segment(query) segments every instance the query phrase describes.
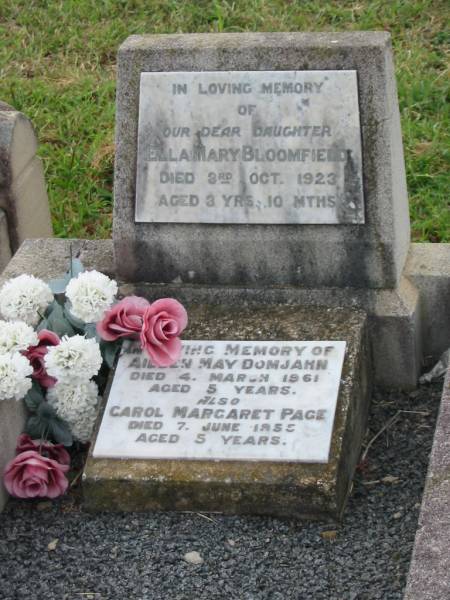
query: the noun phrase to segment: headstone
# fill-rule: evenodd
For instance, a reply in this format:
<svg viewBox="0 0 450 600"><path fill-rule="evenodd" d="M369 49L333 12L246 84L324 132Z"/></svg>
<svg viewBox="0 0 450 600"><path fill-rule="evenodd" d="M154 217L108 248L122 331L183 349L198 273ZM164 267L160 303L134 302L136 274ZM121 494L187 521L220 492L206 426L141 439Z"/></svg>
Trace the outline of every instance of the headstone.
<svg viewBox="0 0 450 600"><path fill-rule="evenodd" d="M361 312L287 307L232 310L228 307L200 307L190 311L191 322L180 361L173 368L155 369L137 344L126 344L111 380L96 438L92 445L84 475L85 505L92 510L116 509L121 510L204 510L300 517L340 517L345 504L365 427L368 399L368 383L365 316Z"/></svg>
<svg viewBox="0 0 450 600"><path fill-rule="evenodd" d="M0 274L4 268L7 264L11 258L12 254L9 239L8 222L7 224L6 213L0 208Z"/></svg>
<svg viewBox="0 0 450 600"><path fill-rule="evenodd" d="M210 285L274 286L392 288L398 284L409 246L409 221L399 117L389 35L383 31L342 34L243 34L152 36L131 36L120 48L118 57L114 237L118 274L127 281L176 282Z"/></svg>

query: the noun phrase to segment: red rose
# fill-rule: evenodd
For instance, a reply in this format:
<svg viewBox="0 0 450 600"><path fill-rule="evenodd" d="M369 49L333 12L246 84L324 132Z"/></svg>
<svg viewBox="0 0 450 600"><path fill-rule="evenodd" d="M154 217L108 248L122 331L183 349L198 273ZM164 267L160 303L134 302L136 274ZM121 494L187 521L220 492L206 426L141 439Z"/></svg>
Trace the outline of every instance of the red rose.
<svg viewBox="0 0 450 600"><path fill-rule="evenodd" d="M123 337L138 339L143 325L143 314L150 304L146 299L135 296L129 296L119 302L106 312L102 320L97 323L97 331L101 338L107 341L114 341Z"/></svg>
<svg viewBox="0 0 450 600"><path fill-rule="evenodd" d="M43 329L38 333L39 345L29 347L23 354L29 361L33 369L33 373L31 377L40 383L45 388L53 387L56 383L56 379L48 375L45 367L44 358L48 351L48 347L59 345L60 339L56 334L48 330Z"/></svg>
<svg viewBox="0 0 450 600"><path fill-rule="evenodd" d="M170 366L177 361L181 353L181 340L177 337L186 327L188 320L186 310L178 301L169 298L165 298L156 301L145 310L143 317L143 325L140 337L142 347L150 357L154 366L161 367Z"/></svg>
<svg viewBox="0 0 450 600"><path fill-rule="evenodd" d="M32 449L19 454L7 464L4 473L4 483L7 490L11 495L20 498L27 498L42 497L55 498L65 493L68 487L68 481L64 474L70 469L68 465L61 464L51 459L41 455Z"/></svg>
<svg viewBox="0 0 450 600"><path fill-rule="evenodd" d="M47 441L41 440L33 440L28 434L22 433L17 440L16 453L19 454L31 450L39 452L43 456L51 459L63 465L70 465L70 456L62 444L53 444Z"/></svg>

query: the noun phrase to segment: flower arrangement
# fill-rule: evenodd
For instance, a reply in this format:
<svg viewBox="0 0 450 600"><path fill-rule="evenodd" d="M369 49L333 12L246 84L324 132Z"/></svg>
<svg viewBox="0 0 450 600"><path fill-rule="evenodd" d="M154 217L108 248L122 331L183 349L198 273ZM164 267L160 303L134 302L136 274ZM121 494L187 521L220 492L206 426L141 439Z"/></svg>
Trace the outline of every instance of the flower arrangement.
<svg viewBox="0 0 450 600"><path fill-rule="evenodd" d="M177 301L170 298L159 299L152 303L143 298L132 296L117 300L118 285L114 280L95 270L86 271L77 258L70 260L70 268L64 277L47 283L35 277L25 274L7 281L0 290L0 401L11 400L24 401L29 412L25 432L19 437L15 458L7 464L4 474L4 484L10 494L21 498L42 497L56 498L68 489L67 473L70 467L70 456L65 447L88 443L91 437L99 403L99 396L124 338L138 340L154 365L160 367L170 366L178 360L181 352L180 336L187 324L187 310Z"/></svg>

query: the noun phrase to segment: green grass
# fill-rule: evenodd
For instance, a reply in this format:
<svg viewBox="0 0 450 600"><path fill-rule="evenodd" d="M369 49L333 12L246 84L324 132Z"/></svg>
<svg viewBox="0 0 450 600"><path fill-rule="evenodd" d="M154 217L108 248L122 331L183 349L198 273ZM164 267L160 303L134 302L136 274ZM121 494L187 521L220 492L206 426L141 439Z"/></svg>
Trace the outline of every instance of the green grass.
<svg viewBox="0 0 450 600"><path fill-rule="evenodd" d="M321 31L388 30L393 37L411 213L413 239L433 242L450 241L450 213L447 193L449 145L448 75L445 71L449 40L444 28L449 6L445 0L338 0L334 1L308 0L185 1L176 0L3 0L0 4L0 98L27 114L35 125L40 141L40 154L44 160L55 233L62 237L109 237L111 226L115 84L115 57L118 45L131 33L279 31Z"/></svg>

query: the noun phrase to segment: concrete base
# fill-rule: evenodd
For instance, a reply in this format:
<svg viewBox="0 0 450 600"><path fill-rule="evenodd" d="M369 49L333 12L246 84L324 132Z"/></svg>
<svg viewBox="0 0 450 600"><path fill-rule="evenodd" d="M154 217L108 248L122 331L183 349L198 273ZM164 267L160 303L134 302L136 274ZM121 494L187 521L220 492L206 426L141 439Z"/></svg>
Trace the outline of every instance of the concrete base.
<svg viewBox="0 0 450 600"><path fill-rule="evenodd" d="M370 391L368 376L370 362L366 342L366 316L358 310L283 307L246 308L222 306L198 306L189 312L190 324L184 335L190 339L304 340L345 340L347 344L331 443L329 463L310 463L251 461L99 459L92 456L94 441L83 475L84 505L89 510L177 510L208 511L238 514L262 514L298 518L340 518L348 496L365 431Z"/></svg>
<svg viewBox="0 0 450 600"><path fill-rule="evenodd" d="M441 353L450 346L450 244L412 244L405 270L406 275L419 292L421 308L421 319L423 327L423 355L427 364L431 363L436 360Z"/></svg>
<svg viewBox="0 0 450 600"><path fill-rule="evenodd" d="M435 360L450 344L450 244L411 244L404 276L397 289L392 290L332 289L310 290L299 288L211 288L177 284L165 285L122 285L121 293L142 292L151 298L173 295L181 301L194 305L200 301L216 304L228 303L240 306L284 303L310 306L351 307L363 309L368 315L370 343L374 373L374 384L386 387L411 388L415 386L423 357L420 350L424 348L428 362ZM6 279L25 273L32 274L47 280L58 276L66 270L70 254L70 245L74 256L78 254L87 268L94 268L113 276L115 272L112 240L80 240L43 239L39 240L26 240L0 277L0 287ZM9 410L20 419L21 411L19 404L11 404ZM4 424L0 420L0 440L4 435Z"/></svg>

